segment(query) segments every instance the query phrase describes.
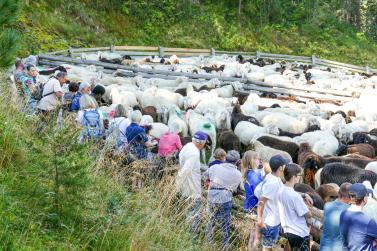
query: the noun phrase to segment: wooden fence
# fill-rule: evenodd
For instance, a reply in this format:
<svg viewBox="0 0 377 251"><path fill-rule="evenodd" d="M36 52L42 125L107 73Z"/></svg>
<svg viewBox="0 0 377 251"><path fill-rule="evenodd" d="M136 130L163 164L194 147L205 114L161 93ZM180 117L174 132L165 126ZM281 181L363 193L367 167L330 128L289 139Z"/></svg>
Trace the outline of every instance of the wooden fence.
<svg viewBox="0 0 377 251"><path fill-rule="evenodd" d="M358 66L325 59L318 58L314 55L310 56L300 56L259 52L260 51L252 52L237 52L218 50L213 48L207 49L177 48L154 46L114 46L112 45L108 47L88 48L71 48L54 52L45 53L49 55L64 55L74 57L80 56L83 53L103 51L118 52L123 55L136 56L157 56L161 57L175 55L183 57L186 56L210 56L227 54L228 55L241 55L245 57L281 60L292 62L299 62L333 68L338 68L348 70L354 72L365 73L369 74L373 73L377 73L377 69L373 69L368 66Z"/></svg>

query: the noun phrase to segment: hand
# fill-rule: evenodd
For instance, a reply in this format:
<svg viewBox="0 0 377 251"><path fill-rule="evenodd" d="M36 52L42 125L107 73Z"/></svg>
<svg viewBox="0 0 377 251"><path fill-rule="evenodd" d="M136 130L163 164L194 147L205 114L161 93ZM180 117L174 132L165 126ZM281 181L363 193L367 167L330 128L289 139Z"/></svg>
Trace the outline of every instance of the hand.
<svg viewBox="0 0 377 251"><path fill-rule="evenodd" d="M311 197L307 194L303 194L303 198L305 203L310 206L313 206L313 201Z"/></svg>
<svg viewBox="0 0 377 251"><path fill-rule="evenodd" d="M260 229L264 229L267 230L267 228L263 222L258 220L258 226Z"/></svg>

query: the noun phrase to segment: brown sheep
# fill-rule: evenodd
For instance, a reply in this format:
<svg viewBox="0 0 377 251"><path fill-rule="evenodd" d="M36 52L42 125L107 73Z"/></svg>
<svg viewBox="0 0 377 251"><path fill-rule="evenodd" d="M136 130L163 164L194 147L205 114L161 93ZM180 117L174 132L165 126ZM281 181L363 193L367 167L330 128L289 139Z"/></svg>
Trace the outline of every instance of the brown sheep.
<svg viewBox="0 0 377 251"><path fill-rule="evenodd" d="M341 146L338 151L338 155L357 154L370 158L375 158L375 150L372 145L367 144L363 143L361 144L355 144L346 146L344 145Z"/></svg>
<svg viewBox="0 0 377 251"><path fill-rule="evenodd" d="M371 138L369 134L365 132L356 132L352 134L353 138L353 143L355 144L359 144L363 143L370 144L375 150L375 155L377 152L377 140Z"/></svg>
<svg viewBox="0 0 377 251"><path fill-rule="evenodd" d="M284 141L273 137L267 136L263 136L256 139L259 141L264 145L267 146L280 150L287 152L292 157L292 161L295 163L297 163L298 152L299 148L297 144L293 142Z"/></svg>
<svg viewBox="0 0 377 251"><path fill-rule="evenodd" d="M150 115L153 119L154 122L157 122L158 117L157 110L154 106L147 106L143 108L142 109L141 111L143 115Z"/></svg>
<svg viewBox="0 0 377 251"><path fill-rule="evenodd" d="M324 201L326 203L332 201L333 201L338 197L339 187L337 184L329 183L331 184L324 184L320 186L316 189L316 191L321 197Z"/></svg>
<svg viewBox="0 0 377 251"><path fill-rule="evenodd" d="M217 143L218 141L218 146L223 149L227 152L230 150L235 150L240 151L240 148L241 144L239 139L237 135L236 136L232 130L223 130L219 132L219 137Z"/></svg>

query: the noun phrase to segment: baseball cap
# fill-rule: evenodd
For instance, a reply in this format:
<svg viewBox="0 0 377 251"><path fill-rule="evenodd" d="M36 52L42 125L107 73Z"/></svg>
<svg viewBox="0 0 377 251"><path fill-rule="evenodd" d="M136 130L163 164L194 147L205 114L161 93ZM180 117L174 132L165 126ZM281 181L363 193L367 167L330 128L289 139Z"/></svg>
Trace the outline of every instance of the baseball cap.
<svg viewBox="0 0 377 251"><path fill-rule="evenodd" d="M85 88L90 87L90 84L86 82L82 82L79 87L79 90L81 90Z"/></svg>
<svg viewBox="0 0 377 251"><path fill-rule="evenodd" d="M235 163L240 160L240 155L238 151L234 150L231 150L227 152L226 157L226 161L228 162Z"/></svg>
<svg viewBox="0 0 377 251"><path fill-rule="evenodd" d="M357 199L361 199L367 196L368 194L368 192L365 186L361 183L355 183L350 186L349 191L350 197L356 198Z"/></svg>
<svg viewBox="0 0 377 251"><path fill-rule="evenodd" d="M286 159L280 155L276 155L272 157L271 158L269 162L269 166L270 165L272 171L274 172L281 166L285 165L289 163L289 160Z"/></svg>
<svg viewBox="0 0 377 251"><path fill-rule="evenodd" d="M200 131L197 131L193 136L193 140L194 140L199 143L203 144L204 142L205 144L208 138L208 134L204 132Z"/></svg>

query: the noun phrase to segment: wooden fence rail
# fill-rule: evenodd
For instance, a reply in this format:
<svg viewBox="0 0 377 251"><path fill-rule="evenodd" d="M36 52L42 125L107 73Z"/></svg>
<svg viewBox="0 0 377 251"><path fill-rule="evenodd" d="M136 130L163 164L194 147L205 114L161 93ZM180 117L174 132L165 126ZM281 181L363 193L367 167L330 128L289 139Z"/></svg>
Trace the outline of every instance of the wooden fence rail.
<svg viewBox="0 0 377 251"><path fill-rule="evenodd" d="M119 52L124 55L137 56L159 56L161 57L175 55L184 57L187 56L208 56L228 54L229 55L242 55L245 57L270 59L307 63L327 67L344 69L355 72L371 74L372 73L377 73L377 69L373 69L368 66L358 66L325 59L316 58L314 55L310 56L300 56L280 54L266 53L257 51L255 52L244 52L217 50L213 48L205 49L178 48L155 46L114 46L112 45L107 47L87 48L71 48L54 52L46 53L48 55L65 55L75 57L79 57L82 53L104 51Z"/></svg>

